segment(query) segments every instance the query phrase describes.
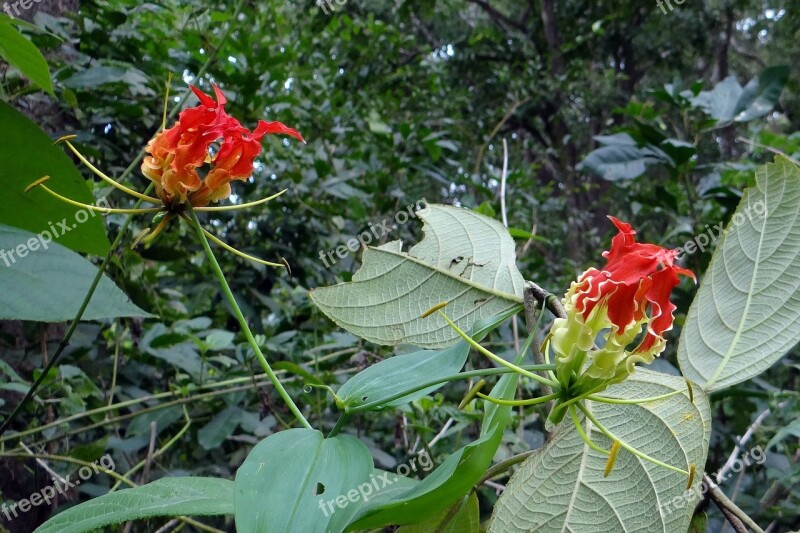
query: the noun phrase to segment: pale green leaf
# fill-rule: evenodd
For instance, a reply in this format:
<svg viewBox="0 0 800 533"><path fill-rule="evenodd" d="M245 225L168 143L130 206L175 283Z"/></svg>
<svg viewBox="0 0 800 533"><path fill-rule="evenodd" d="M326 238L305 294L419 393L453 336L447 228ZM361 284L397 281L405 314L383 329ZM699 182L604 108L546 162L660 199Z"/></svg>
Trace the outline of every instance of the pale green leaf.
<svg viewBox="0 0 800 533"><path fill-rule="evenodd" d="M746 191L716 250L683 328L677 357L683 374L709 391L725 388L752 378L770 367L800 340L800 218L800 169L786 158L778 157L775 162L756 169L756 187Z"/></svg>
<svg viewBox="0 0 800 533"><path fill-rule="evenodd" d="M36 529L35 533L80 533L133 520L156 517L168 517L184 515L197 516L205 516L233 514L233 482L225 479L194 477L162 478L149 484L104 495L69 509L55 516Z"/></svg>
<svg viewBox="0 0 800 533"><path fill-rule="evenodd" d="M556 430L546 444L529 458L512 477L495 508L489 531L500 533L528 532L623 533L686 533L700 490L687 490L687 476L639 458L624 449L620 451L610 476L604 477L607 456L591 449L583 441L568 417ZM707 397L697 388L694 393L694 404L689 400L686 384L683 379L638 368L634 375L604 392L604 396L627 399L652 397L679 390L684 392L670 398L642 404L615 405L595 402L587 403L598 421L619 438L655 459L685 470L693 462L698 470L692 487L699 489L707 454L711 429L711 418ZM612 443L587 420L583 420L583 427L595 443L607 450ZM684 504L676 507L677 497Z"/></svg>
<svg viewBox="0 0 800 533"><path fill-rule="evenodd" d="M374 343L392 345L404 342L427 348L441 348L454 343L459 337L439 315L419 318L427 310L444 301L450 302L445 311L462 329L468 331L475 321L502 313L522 303L523 278L515 266L515 243L501 223L468 210L450 206L433 205L417 212L424 222L425 238L404 254L401 241L393 241L377 248L368 248L363 254L363 265L350 282L313 290L311 296L318 307L340 326Z"/></svg>

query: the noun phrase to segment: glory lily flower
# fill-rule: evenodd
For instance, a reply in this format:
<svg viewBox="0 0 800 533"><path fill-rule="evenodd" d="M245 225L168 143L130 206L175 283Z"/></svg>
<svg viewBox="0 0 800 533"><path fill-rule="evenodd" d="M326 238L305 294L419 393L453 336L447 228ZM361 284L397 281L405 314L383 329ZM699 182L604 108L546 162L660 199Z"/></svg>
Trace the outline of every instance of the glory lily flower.
<svg viewBox="0 0 800 533"><path fill-rule="evenodd" d="M632 226L609 216L618 230L609 250L603 253L607 263L602 269L590 268L572 283L562 302L564 310L552 306L557 317L543 346L544 355L548 354L551 347L556 357L555 365L546 358L546 364L524 367L518 366L525 357L536 332L534 327L513 363L482 346L463 331L443 312L448 303L444 301L422 314L422 319L437 314L471 346L500 366L544 385L550 392L540 397L517 400L504 400L479 393L486 381L480 380L469 392L461 405L465 405L477 397L501 405L528 406L551 403L548 422L559 425L567 414L580 437L591 449L608 456L604 476L611 475L618 454L623 449L644 460L687 476L689 489L695 480L696 465L688 463L684 469L641 452L610 431L592 412L591 403L646 403L666 400L685 392L676 390L658 396L628 400L599 394L611 385L624 380L633 372L635 363L649 363L665 349L664 334L672 328L674 307L669 296L682 275L695 279L694 273L675 264L678 252L652 244L637 243ZM593 441L580 419L580 414L613 443L607 451ZM543 306L553 296L539 289ZM688 400L694 402L691 382L687 381Z"/></svg>
<svg viewBox="0 0 800 533"><path fill-rule="evenodd" d="M567 314L565 318L556 319L551 329L549 343L555 353L558 378L565 385L581 376L587 376L586 386L595 387L600 382L610 383L621 381L633 372L635 363L650 363L665 349L664 333L672 328L675 306L670 301L671 290L679 283L680 274L696 279L691 271L676 265L675 260L679 252L651 244L637 243L631 225L609 216L618 230L609 250L602 254L608 260L602 269L590 268L572 283L562 302ZM601 347L594 346L599 339Z"/></svg>
<svg viewBox="0 0 800 533"><path fill-rule="evenodd" d="M285 191L257 201L238 205L208 207L209 203L224 200L231 195L231 181L248 179L253 174L255 158L262 152L261 139L268 134L285 134L305 142L301 134L279 122L260 121L252 132L225 111L227 101L221 90L214 84L215 99L193 86L189 86L199 100L199 105L183 110L177 122L168 130L163 123L161 130L145 147L146 155L141 166L142 173L153 182L157 198L132 190L106 175L89 162L70 142L72 135L60 139L92 172L110 185L142 201L154 204L158 207L139 209L118 209L99 207L80 203L60 195L43 184L50 178L44 177L29 185L26 190L40 187L50 194L72 205L98 212L127 214L156 213L156 229L146 229L135 242L153 240L176 215L189 221L187 211L219 211L243 209L264 203L280 195ZM247 255L229 246L203 229L207 237L224 248L250 260L272 266L286 266L285 262L273 263Z"/></svg>
<svg viewBox="0 0 800 533"><path fill-rule="evenodd" d="M157 134L147 145L146 151L149 155L143 160L141 171L154 182L157 194L165 205L188 203L195 207L202 207L213 201L217 202L230 196L230 182L234 180L246 180L253 174L253 160L262 152L261 140L265 134L286 134L305 142L299 132L279 122L268 122L261 120L252 132L225 111L226 98L220 89L214 84L215 100L195 87L189 86L200 101L200 105L182 111L174 126ZM203 179L197 171L206 164L210 167ZM213 143L220 143L217 153L211 153Z"/></svg>

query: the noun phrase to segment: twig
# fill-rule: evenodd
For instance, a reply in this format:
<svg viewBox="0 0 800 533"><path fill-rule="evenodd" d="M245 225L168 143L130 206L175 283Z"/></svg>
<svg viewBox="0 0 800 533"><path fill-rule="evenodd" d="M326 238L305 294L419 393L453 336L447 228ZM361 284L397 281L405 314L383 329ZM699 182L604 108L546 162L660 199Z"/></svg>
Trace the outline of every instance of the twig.
<svg viewBox="0 0 800 533"><path fill-rule="evenodd" d="M708 489L707 495L717 506L725 516L729 523L733 526L737 533L747 533L749 529L756 533L765 533L753 520L722 492L713 480L705 473L702 480Z"/></svg>
<svg viewBox="0 0 800 533"><path fill-rule="evenodd" d="M37 457L31 449L26 445L22 442L20 442L21 447L30 455L35 459L36 463L44 469L54 479L59 481L64 485L66 485L66 482L64 478L49 467L45 461L41 457Z"/></svg>
<svg viewBox="0 0 800 533"><path fill-rule="evenodd" d="M173 529L173 527L179 523L179 520L175 519L173 519L169 521L163 526L154 532L157 533L166 533L172 529Z"/></svg>
<svg viewBox="0 0 800 533"><path fill-rule="evenodd" d="M526 285L526 291L530 291L531 294L540 304L545 306L552 314L558 318L566 318L567 316L566 312L558 297L550 293L533 282L527 280Z"/></svg>
<svg viewBox="0 0 800 533"><path fill-rule="evenodd" d="M734 449L725 463L715 475L716 483L721 483L727 473L734 465L742 451L745 445L764 421L772 413L771 409L767 409L759 414L743 435L736 443ZM777 404L777 408L781 408L788 405L788 400Z"/></svg>
<svg viewBox="0 0 800 533"><path fill-rule="evenodd" d="M436 442L441 439L453 423L455 418L450 417L436 436L428 443L428 447L432 447Z"/></svg>
<svg viewBox="0 0 800 533"><path fill-rule="evenodd" d="M532 99L528 97L524 99L514 102L508 111L500 121L496 125L489 135L487 139L479 150L474 169L473 174L478 174L483 160L486 149L493 139L518 108Z"/></svg>
<svg viewBox="0 0 800 533"><path fill-rule="evenodd" d="M157 432L157 424L154 419L150 424L150 439L146 459L140 479L140 484L146 484L149 479L150 469L154 456Z"/></svg>

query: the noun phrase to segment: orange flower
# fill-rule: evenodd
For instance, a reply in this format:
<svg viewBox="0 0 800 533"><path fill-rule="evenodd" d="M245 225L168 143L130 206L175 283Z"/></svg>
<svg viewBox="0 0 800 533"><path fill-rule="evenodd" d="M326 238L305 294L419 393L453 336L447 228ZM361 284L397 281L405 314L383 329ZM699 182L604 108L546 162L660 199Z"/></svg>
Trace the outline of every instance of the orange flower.
<svg viewBox="0 0 800 533"><path fill-rule="evenodd" d="M225 111L226 97L215 84L216 101L195 87L189 86L200 101L200 105L182 111L174 126L159 133L147 144L146 151L149 155L145 157L141 167L143 173L154 182L157 194L164 204L170 208L187 202L194 207L201 207L226 198L231 194L230 182L234 180L245 180L252 175L254 158L262 152L261 140L265 134L286 134L304 142L300 133L279 122L268 122L261 120L252 132ZM211 145L218 142L220 148L212 156ZM204 178L199 173L207 163L209 166Z"/></svg>

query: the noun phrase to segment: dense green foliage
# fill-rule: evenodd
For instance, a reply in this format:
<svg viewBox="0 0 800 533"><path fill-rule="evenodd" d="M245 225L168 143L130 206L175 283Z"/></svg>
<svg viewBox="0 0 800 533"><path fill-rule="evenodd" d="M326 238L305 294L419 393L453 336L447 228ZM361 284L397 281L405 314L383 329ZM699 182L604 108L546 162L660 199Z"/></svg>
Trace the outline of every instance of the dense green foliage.
<svg viewBox="0 0 800 533"><path fill-rule="evenodd" d="M99 311L82 321L37 393L0 437L0 502L14 503L52 484L50 469L64 476L80 467L54 456L92 462L110 452L116 473L138 484L169 476L198 476L196 497L216 515L229 514L230 480L247 476L255 461L327 452L332 458L314 472L335 479L334 457L350 457L352 480L398 468L425 451L438 470L413 472L393 489L417 488L426 498L388 505L380 499L330 519L338 528L357 518L363 529L426 518L419 531L434 530L446 518L470 527L488 521L511 471L483 480L488 465L544 445L548 430L546 406L493 410L476 401L457 409L473 382L466 379L416 391L409 403L396 394L417 383L403 371L419 363L429 381L493 365L463 343L415 342L422 348L447 352L431 366L414 345L378 346L336 326L315 288L350 280L371 252L350 252L347 243L365 231L380 235L372 245L423 240L420 208L433 203L465 207L508 224L520 274L560 297L581 271L599 264L612 230L607 214L633 223L640 241L687 249L684 263L700 277L726 265L710 257L749 185L746 202L778 193L755 182L776 150L800 159L800 7L791 1L631 2L460 0L245 2L212 5L168 0L150 3L126 1L37 4L15 21L0 15L0 134L0 250L10 234L39 233L75 211L24 185L50 174L53 189L80 201L102 197L111 207L130 208L135 201L106 185L73 158L89 190L67 159L45 141L73 133L75 146L102 170L139 192L149 185L138 169L143 148L161 124L165 86L170 85L169 112L177 112L191 82L208 92L214 82L228 94L228 111L251 128L259 119L278 120L301 131L308 144L268 136L252 179L234 184L234 201L251 201L288 189L281 197L251 210L202 214L205 226L239 250L270 260L287 259L292 273L247 261L215 247L216 256L261 348L314 429L300 429L258 363L191 226L174 220L153 244L130 245L152 222L152 215L94 217L63 234L58 251L79 267L95 270L75 253L103 254L123 227L97 295ZM766 348L749 336L732 361L742 373L708 392L713 425L705 470L708 474L759 445L766 459L730 476L720 487L757 523L778 532L800 528L797 324L787 303L786 324L758 334L776 341ZM7 419L61 342L66 326L42 324L73 317L85 292L57 277L63 266L53 262L29 273L54 279L42 286L0 263L0 409L0 423ZM679 372L701 384L719 366L713 361L690 372L678 341L686 316L702 312L731 327L718 336L741 337L732 320L741 298L702 295L690 312L698 287L685 280L672 295L678 308L666 351L649 370ZM772 221L774 232L786 227L781 268L768 264L765 277L781 282L754 302L753 321L762 320L771 300L797 291L797 241L791 220L796 198L786 195ZM0 531L32 531L58 510L105 493L117 480L100 472L53 505L38 506L11 521L0 511ZM511 360L527 334L522 316L486 335L483 345ZM145 505L174 489L166 482L144 495L139 513L120 514L137 531L155 531L170 520ZM694 531L719 531L724 515L705 497L695 512ZM35 303L60 285L76 308L36 316ZM755 235L746 235L727 252L754 264ZM233 531L232 516L196 516L195 521ZM519 398L541 396L538 384L524 379L517 384ZM512 380L492 378L497 397L514 396ZM300 501L287 491L269 499L274 508ZM298 435L296 451L264 437ZM236 492L239 504L257 508L264 500ZM347 384L348 379L379 361L386 366ZM187 496L179 513L195 514L199 504ZM111 279L133 302L117 301ZM320 510L303 508L298 516L316 520ZM476 496L450 509L476 483ZM763 364L744 361L754 345ZM367 470L354 458L362 455L375 464ZM561 431L553 440L582 442ZM500 242L483 252L502 256ZM300 475L286 459L287 478ZM373 413L359 404L381 401ZM503 179L504 142L507 146L507 173ZM736 279L713 287L737 288ZM340 406L349 416L339 427ZM43 465L25 456L41 453Z"/></svg>

